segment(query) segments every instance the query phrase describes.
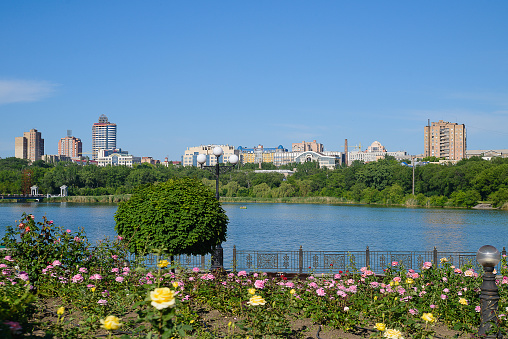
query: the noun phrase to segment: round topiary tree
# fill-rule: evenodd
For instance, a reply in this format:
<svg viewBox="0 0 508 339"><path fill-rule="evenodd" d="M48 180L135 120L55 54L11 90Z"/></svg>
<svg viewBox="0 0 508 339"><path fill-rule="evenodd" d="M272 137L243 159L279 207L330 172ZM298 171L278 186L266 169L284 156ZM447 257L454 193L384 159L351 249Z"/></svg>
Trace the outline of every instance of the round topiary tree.
<svg viewBox="0 0 508 339"><path fill-rule="evenodd" d="M115 216L117 233L127 241L130 253L145 254L155 249L163 249L164 254L173 255L200 255L211 253L213 248L226 240L227 223L230 221L211 190L196 179L184 178L180 179L171 179L166 182L143 186L136 190L128 201L120 203Z"/></svg>

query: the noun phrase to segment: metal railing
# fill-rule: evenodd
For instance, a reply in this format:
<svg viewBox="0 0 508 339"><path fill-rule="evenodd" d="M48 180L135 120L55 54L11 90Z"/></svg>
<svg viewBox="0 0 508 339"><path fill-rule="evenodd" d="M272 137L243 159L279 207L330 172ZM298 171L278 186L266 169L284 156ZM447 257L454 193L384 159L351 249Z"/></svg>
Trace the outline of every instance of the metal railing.
<svg viewBox="0 0 508 339"><path fill-rule="evenodd" d="M438 251L436 247L431 251L371 251L368 246L365 251L304 251L301 245L298 251L273 251L239 250L233 245L231 260L229 266L225 265L224 269L228 271L256 271L294 273L302 274L319 273L337 273L349 271L353 272L358 270L362 267L367 267L377 274L383 274L384 270L395 262L406 269L421 270L425 262L431 262L434 267L442 267L441 259L446 258L448 263L458 268L462 268L467 265L473 267L476 272L480 272L482 268L476 260L476 252L466 252ZM203 270L211 270L211 255L188 256L184 255L169 257L165 256L161 257L151 254L137 258L133 253L126 258L132 263L137 261L149 267L155 267L159 260L165 259L175 263L180 267L190 269L197 267ZM7 253L10 249L0 248L0 252ZM498 272L502 271L500 262L496 268ZM501 255L506 256L506 250L504 246Z"/></svg>
<svg viewBox="0 0 508 339"><path fill-rule="evenodd" d="M387 267L391 266L393 262L397 262L397 266L420 271L425 262L431 262L434 267L442 267L441 258L446 258L449 264L461 268L467 265L472 266L477 273L482 269L476 260L476 252L464 252L438 251L436 247L431 251L371 251L368 246L365 251L304 251L302 247L295 251L273 251L239 250L234 246L232 252L232 259L229 266L225 266L225 270L236 271L257 271L307 274L312 273L335 273L358 270L362 267L368 267L377 274L382 274ZM198 267L203 270L210 269L211 256L174 256L173 260L181 267L188 268ZM156 257L152 255L146 257L146 264L152 266L156 264ZM503 246L502 255L506 255L506 250ZM500 272L500 263L496 269Z"/></svg>

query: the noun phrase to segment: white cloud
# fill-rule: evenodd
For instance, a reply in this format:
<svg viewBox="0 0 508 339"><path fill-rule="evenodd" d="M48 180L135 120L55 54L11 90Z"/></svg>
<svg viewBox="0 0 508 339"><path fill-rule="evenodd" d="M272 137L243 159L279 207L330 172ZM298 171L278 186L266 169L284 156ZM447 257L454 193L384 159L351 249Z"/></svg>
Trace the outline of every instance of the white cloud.
<svg viewBox="0 0 508 339"><path fill-rule="evenodd" d="M43 81L17 80L0 80L0 105L4 104L20 102L31 102L40 100L51 95L55 90L58 85L49 82Z"/></svg>

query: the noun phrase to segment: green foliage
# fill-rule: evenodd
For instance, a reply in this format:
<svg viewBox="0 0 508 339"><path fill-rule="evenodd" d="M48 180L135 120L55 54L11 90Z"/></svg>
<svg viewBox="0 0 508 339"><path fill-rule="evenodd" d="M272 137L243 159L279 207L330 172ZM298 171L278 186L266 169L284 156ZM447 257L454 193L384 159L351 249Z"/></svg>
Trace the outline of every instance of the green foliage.
<svg viewBox="0 0 508 339"><path fill-rule="evenodd" d="M220 204L215 198L213 191L196 179L182 178L184 179L171 179L166 182L144 186L135 191L130 200L120 203L115 217L116 223L115 228L120 236L124 237L127 241L129 250L133 253L143 254L156 249L164 249L165 253L169 255L190 254L194 255L210 253L214 247L226 240L226 234L228 218Z"/></svg>

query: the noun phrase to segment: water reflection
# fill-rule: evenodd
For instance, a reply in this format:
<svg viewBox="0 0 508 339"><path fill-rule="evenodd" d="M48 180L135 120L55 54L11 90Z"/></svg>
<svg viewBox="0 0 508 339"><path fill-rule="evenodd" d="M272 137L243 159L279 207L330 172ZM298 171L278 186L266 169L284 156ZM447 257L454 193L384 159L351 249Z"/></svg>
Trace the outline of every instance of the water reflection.
<svg viewBox="0 0 508 339"><path fill-rule="evenodd" d="M447 213L442 210L431 210L421 214L423 214L422 222L425 241L428 246L436 246L438 250L446 250L453 247L453 251L471 251L471 249L466 248L466 235L464 232L465 225L467 222L466 214L462 213Z"/></svg>

